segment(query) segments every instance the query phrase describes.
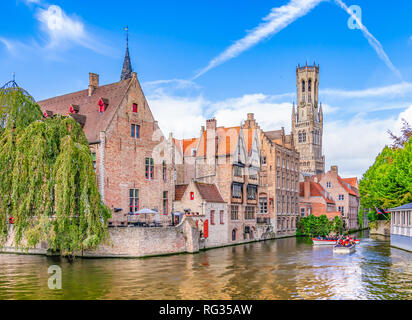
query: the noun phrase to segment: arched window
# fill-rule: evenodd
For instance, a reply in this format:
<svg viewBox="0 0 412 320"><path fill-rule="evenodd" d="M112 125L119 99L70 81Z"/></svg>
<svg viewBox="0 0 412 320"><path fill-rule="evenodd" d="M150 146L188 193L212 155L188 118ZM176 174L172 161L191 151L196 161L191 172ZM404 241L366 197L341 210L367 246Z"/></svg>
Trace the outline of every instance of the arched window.
<svg viewBox="0 0 412 320"><path fill-rule="evenodd" d="M306 85L306 84L304 80L302 80L302 92L305 93L306 87L305 89Z"/></svg>
<svg viewBox="0 0 412 320"><path fill-rule="evenodd" d="M300 130L298 133L298 142L301 143L302 143L303 139L302 141L302 133Z"/></svg>
<svg viewBox="0 0 412 320"><path fill-rule="evenodd" d="M312 81L313 80L309 79L308 84L308 91L311 92L312 88Z"/></svg>
<svg viewBox="0 0 412 320"><path fill-rule="evenodd" d="M304 131L302 135L302 142L305 143L306 141L306 132Z"/></svg>

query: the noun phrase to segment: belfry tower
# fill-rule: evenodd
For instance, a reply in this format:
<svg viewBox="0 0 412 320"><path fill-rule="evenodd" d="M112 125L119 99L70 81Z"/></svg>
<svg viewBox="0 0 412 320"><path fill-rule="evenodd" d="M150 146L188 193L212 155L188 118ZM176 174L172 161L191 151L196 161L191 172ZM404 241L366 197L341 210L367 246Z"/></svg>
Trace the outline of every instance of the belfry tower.
<svg viewBox="0 0 412 320"><path fill-rule="evenodd" d="M292 131L294 136L296 149L300 154L300 166L302 174L307 175L313 175L323 173L325 169L325 158L322 151L323 133L323 115L322 104L318 104L319 74L319 65L308 66L306 62L306 66L302 67L299 64L296 70L297 86L297 106L293 105L292 118Z"/></svg>

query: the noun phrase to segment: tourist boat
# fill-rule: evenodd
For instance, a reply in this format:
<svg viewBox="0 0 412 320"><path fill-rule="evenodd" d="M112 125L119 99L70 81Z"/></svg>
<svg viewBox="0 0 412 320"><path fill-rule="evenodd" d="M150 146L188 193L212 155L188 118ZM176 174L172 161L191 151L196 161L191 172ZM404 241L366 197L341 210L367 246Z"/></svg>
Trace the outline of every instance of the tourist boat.
<svg viewBox="0 0 412 320"><path fill-rule="evenodd" d="M355 244L350 247L336 246L334 247L333 252L339 254L350 254L356 251L356 244Z"/></svg>
<svg viewBox="0 0 412 320"><path fill-rule="evenodd" d="M336 245L336 240L321 240L314 238L312 238L313 244L316 245Z"/></svg>

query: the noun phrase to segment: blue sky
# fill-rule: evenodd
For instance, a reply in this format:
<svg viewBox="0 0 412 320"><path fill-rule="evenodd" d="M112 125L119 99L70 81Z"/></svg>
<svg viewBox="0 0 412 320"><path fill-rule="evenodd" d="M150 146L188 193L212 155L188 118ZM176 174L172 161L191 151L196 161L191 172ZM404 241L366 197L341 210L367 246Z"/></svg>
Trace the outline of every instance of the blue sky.
<svg viewBox="0 0 412 320"><path fill-rule="evenodd" d="M320 83L320 99L325 106L324 151L328 165L338 164L343 175L362 175L385 144L389 143L386 131L390 129L397 131L402 117L412 121L412 22L409 16L412 11L412 1L332 0L235 1L231 0L123 1L116 5L109 1L3 0L0 16L0 84L11 80L11 73L16 72L16 81L38 100L87 88L89 71L99 73L102 84L115 82L119 80L125 45L124 25L128 25L130 30L130 49L133 66L142 84L152 109L165 134L172 130L178 138L195 136L206 118L215 116L220 125L239 124L248 112L254 112L258 121L264 129L290 128L290 109L296 92L295 69L298 64L318 62L321 68ZM348 27L349 15L344 6L358 5L362 10L361 29L353 30Z"/></svg>

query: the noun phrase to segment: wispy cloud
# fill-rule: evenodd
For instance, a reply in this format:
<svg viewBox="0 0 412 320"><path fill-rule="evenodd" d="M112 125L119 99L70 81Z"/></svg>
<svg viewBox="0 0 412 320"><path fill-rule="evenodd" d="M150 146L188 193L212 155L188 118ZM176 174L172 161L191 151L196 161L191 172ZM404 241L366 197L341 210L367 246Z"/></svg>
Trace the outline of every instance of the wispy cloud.
<svg viewBox="0 0 412 320"><path fill-rule="evenodd" d="M39 27L42 32L35 38L23 41L12 39L8 39L0 37L0 41L10 53L17 57L23 56L28 53L42 56L50 58L61 59L58 53L74 46L80 46L101 54L109 55L113 54L113 49L109 48L103 44L96 41L95 36L86 31L85 25L78 16L67 14L60 6L47 4L39 0L24 0L25 4L29 5L30 7L34 6L34 17L39 23Z"/></svg>
<svg viewBox="0 0 412 320"><path fill-rule="evenodd" d="M372 47L376 52L379 57L387 66L398 78L402 79L402 76L400 72L393 64L384 50L380 42L374 37L360 20L353 13L347 6L347 5L340 0L335 0L335 2L353 18L354 18L359 26L361 31Z"/></svg>
<svg viewBox="0 0 412 320"><path fill-rule="evenodd" d="M406 82L401 82L401 83L388 86L372 88L368 88L363 90L354 90L328 89L324 89L319 91L320 95L326 96L324 95L343 98L369 98L384 97L388 98L404 96L408 94L412 94L412 83Z"/></svg>
<svg viewBox="0 0 412 320"><path fill-rule="evenodd" d="M239 55L265 39L279 32L299 18L305 15L321 2L326 0L291 0L289 3L278 8L273 8L270 14L264 18L262 23L250 32L243 38L237 41L223 52L212 60L210 62L207 66L198 72L194 78L194 80L217 66Z"/></svg>

